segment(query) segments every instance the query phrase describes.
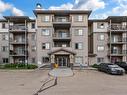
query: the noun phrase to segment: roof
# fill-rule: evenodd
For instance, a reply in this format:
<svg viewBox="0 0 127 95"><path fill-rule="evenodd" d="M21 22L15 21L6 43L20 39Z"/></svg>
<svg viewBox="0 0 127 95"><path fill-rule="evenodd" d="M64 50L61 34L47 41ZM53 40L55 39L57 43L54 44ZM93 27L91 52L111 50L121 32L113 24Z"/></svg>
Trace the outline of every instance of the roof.
<svg viewBox="0 0 127 95"><path fill-rule="evenodd" d="M116 23L123 22L127 22L127 16L109 16L105 19L91 19L90 18L89 23L96 22L110 22L111 19L111 22Z"/></svg>
<svg viewBox="0 0 127 95"><path fill-rule="evenodd" d="M107 19L107 21L110 21L111 19L111 22L117 22L115 23L120 22L127 22L127 16L109 16Z"/></svg>
<svg viewBox="0 0 127 95"><path fill-rule="evenodd" d="M76 54L74 51L63 48L61 48L59 49L50 51L48 54L52 54L60 51L64 51L72 54Z"/></svg>
<svg viewBox="0 0 127 95"><path fill-rule="evenodd" d="M37 14L88 14L88 17L90 15L92 11L90 10L46 10L40 9L37 9L33 10L34 13L37 17Z"/></svg>

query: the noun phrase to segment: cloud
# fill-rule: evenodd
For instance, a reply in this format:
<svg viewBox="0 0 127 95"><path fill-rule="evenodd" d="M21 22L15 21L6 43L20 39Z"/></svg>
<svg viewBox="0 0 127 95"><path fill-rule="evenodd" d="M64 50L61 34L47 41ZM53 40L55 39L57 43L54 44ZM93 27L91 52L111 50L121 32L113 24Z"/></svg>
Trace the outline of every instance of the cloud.
<svg viewBox="0 0 127 95"><path fill-rule="evenodd" d="M85 9L96 10L102 8L102 9L105 8L105 2L101 0L75 0L75 3L74 4L70 3L63 4L59 6L52 6L48 9L69 9L67 10L74 9Z"/></svg>
<svg viewBox="0 0 127 95"><path fill-rule="evenodd" d="M7 3L2 0L0 0L0 19L2 17L3 13L4 12L8 10L14 15L17 16L23 16L24 14L25 13L21 10L15 7L13 4Z"/></svg>
<svg viewBox="0 0 127 95"><path fill-rule="evenodd" d="M105 2L101 0L75 0L75 5L74 3L73 9L90 9L94 11L94 10L101 9L105 8Z"/></svg>
<svg viewBox="0 0 127 95"><path fill-rule="evenodd" d="M16 8L17 7L12 7L12 9L11 10L13 15L18 16L23 16L24 14L25 13L21 10Z"/></svg>
<svg viewBox="0 0 127 95"><path fill-rule="evenodd" d="M65 4L63 4L58 7L56 6L52 6L48 9L55 10L53 9L58 10L71 10L73 8L73 4L69 3Z"/></svg>

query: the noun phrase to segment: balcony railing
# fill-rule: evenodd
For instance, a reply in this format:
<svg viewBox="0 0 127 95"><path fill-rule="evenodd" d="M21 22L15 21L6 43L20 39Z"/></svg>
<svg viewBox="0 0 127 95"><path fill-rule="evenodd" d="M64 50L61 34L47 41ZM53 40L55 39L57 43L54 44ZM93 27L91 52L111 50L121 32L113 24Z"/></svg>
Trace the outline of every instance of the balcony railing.
<svg viewBox="0 0 127 95"><path fill-rule="evenodd" d="M108 43L126 43L127 42L127 38L124 37L123 39L122 37L114 40L109 41L111 40L109 39L108 38Z"/></svg>
<svg viewBox="0 0 127 95"><path fill-rule="evenodd" d="M10 25L9 28L9 30L16 31L23 31L27 30L27 29L25 25Z"/></svg>
<svg viewBox="0 0 127 95"><path fill-rule="evenodd" d="M54 35L53 33L53 38L56 39L70 39L71 38L71 34L67 33L55 33Z"/></svg>
<svg viewBox="0 0 127 95"><path fill-rule="evenodd" d="M53 20L53 22L64 22L62 23L67 22L71 22L71 19L68 17L54 17Z"/></svg>
<svg viewBox="0 0 127 95"><path fill-rule="evenodd" d="M111 54L109 49L108 54L111 55L127 55L127 50L111 50Z"/></svg>
<svg viewBox="0 0 127 95"><path fill-rule="evenodd" d="M22 39L10 39L10 43L19 44L23 44L28 43L28 40Z"/></svg>
<svg viewBox="0 0 127 95"><path fill-rule="evenodd" d="M112 30L117 30L115 31L122 30L127 30L127 25L114 24L112 24L110 28Z"/></svg>
<svg viewBox="0 0 127 95"><path fill-rule="evenodd" d="M28 55L28 51L23 50L17 51L18 50L14 51L10 50L10 55L15 56L24 56Z"/></svg>

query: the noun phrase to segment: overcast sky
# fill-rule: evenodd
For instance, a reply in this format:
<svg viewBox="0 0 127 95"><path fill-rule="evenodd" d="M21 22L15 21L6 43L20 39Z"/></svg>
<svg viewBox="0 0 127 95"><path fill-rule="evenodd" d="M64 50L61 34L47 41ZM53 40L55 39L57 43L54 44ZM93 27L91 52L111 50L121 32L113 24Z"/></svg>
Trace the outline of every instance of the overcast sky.
<svg viewBox="0 0 127 95"><path fill-rule="evenodd" d="M116 15L117 16L126 16L127 14L127 0L0 0L0 18L2 18L2 16L13 16L11 15L20 16L26 15L24 16L30 16L32 19L34 16L33 11L36 7L36 3L40 3L44 9L64 9L68 10L68 9L70 10L75 9L92 10L92 14L91 14L90 18L95 18L95 19L99 18L103 18L102 19L107 17L108 16Z"/></svg>

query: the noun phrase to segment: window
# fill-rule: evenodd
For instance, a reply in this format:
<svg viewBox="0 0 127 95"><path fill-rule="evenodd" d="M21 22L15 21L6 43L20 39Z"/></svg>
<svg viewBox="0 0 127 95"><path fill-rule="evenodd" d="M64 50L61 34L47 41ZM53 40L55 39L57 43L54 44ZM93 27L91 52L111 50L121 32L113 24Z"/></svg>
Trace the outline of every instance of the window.
<svg viewBox="0 0 127 95"><path fill-rule="evenodd" d="M32 63L36 63L36 62L35 58L32 58L31 61Z"/></svg>
<svg viewBox="0 0 127 95"><path fill-rule="evenodd" d="M2 58L3 62L4 63L8 63L8 61L9 63L8 58Z"/></svg>
<svg viewBox="0 0 127 95"><path fill-rule="evenodd" d="M104 46L99 46L97 47L98 51L104 51Z"/></svg>
<svg viewBox="0 0 127 95"><path fill-rule="evenodd" d="M77 21L83 21L83 16L82 15L78 15L77 17Z"/></svg>
<svg viewBox="0 0 127 95"><path fill-rule="evenodd" d="M42 57L42 62L45 63L49 63L50 62L50 58L48 57Z"/></svg>
<svg viewBox="0 0 127 95"><path fill-rule="evenodd" d="M8 35L7 34L3 34L2 36L2 40L8 40Z"/></svg>
<svg viewBox="0 0 127 95"><path fill-rule="evenodd" d="M3 52L7 52L8 50L8 46L2 46L2 50Z"/></svg>
<svg viewBox="0 0 127 95"><path fill-rule="evenodd" d="M42 43L42 49L50 49L50 44L48 43Z"/></svg>
<svg viewBox="0 0 127 95"><path fill-rule="evenodd" d="M42 29L42 35L49 36L50 34L50 30L48 29Z"/></svg>
<svg viewBox="0 0 127 95"><path fill-rule="evenodd" d="M2 28L5 29L6 27L5 28L5 23L2 23Z"/></svg>
<svg viewBox="0 0 127 95"><path fill-rule="evenodd" d="M103 29L104 27L104 23L99 23L101 22L97 23L97 28Z"/></svg>
<svg viewBox="0 0 127 95"><path fill-rule="evenodd" d="M35 23L31 23L31 28L34 29L35 27Z"/></svg>
<svg viewBox="0 0 127 95"><path fill-rule="evenodd" d="M102 40L101 41L105 39L105 38L104 34L100 34L98 37L98 40Z"/></svg>
<svg viewBox="0 0 127 95"><path fill-rule="evenodd" d="M43 22L44 21L45 22L49 22L50 20L50 16L44 16Z"/></svg>
<svg viewBox="0 0 127 95"><path fill-rule="evenodd" d="M31 36L31 40L34 41L36 40L36 34L34 32Z"/></svg>
<svg viewBox="0 0 127 95"><path fill-rule="evenodd" d="M81 43L75 43L75 49L83 49L83 44Z"/></svg>
<svg viewBox="0 0 127 95"><path fill-rule="evenodd" d="M34 44L31 48L31 49L33 52L36 51L36 46Z"/></svg>
<svg viewBox="0 0 127 95"><path fill-rule="evenodd" d="M104 58L100 57L101 58L97 58L97 63L101 63L104 62Z"/></svg>
<svg viewBox="0 0 127 95"><path fill-rule="evenodd" d="M77 29L75 30L76 34L76 35L81 36L83 35L83 29Z"/></svg>
<svg viewBox="0 0 127 95"><path fill-rule="evenodd" d="M75 57L75 63L79 64L83 64L83 57L79 56L80 57Z"/></svg>

